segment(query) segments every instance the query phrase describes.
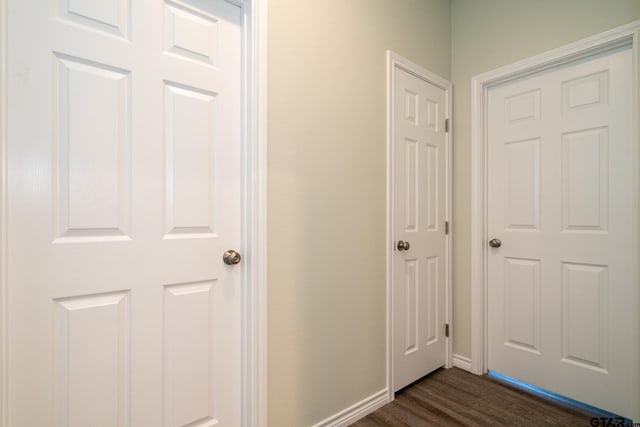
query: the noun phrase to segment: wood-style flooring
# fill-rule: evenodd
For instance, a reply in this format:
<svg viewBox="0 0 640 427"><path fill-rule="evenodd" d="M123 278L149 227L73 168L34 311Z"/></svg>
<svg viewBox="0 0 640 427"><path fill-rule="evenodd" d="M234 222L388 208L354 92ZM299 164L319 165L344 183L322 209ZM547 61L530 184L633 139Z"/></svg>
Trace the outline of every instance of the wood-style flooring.
<svg viewBox="0 0 640 427"><path fill-rule="evenodd" d="M592 418L598 415L534 395L507 384L486 376L478 376L457 368L438 370L397 393L395 400L353 424L353 427L403 426L576 426L588 427Z"/></svg>

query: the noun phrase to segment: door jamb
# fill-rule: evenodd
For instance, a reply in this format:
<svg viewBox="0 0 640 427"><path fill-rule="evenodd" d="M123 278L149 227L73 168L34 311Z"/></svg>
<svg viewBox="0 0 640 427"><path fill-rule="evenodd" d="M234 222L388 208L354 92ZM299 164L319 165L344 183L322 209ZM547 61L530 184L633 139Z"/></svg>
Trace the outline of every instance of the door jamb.
<svg viewBox="0 0 640 427"><path fill-rule="evenodd" d="M243 129L242 244L245 253L243 266L242 359L242 426L267 426L267 262L266 258L267 202L267 113L267 0L231 0L242 8L244 29L242 62L244 95L243 102ZM8 141L8 0L0 0L0 427L8 427L8 278L7 273L8 249L8 229L7 214L8 210L7 183L8 161L7 155Z"/></svg>
<svg viewBox="0 0 640 427"><path fill-rule="evenodd" d="M386 335L387 367L386 379L389 401L394 400L395 396L393 385L393 296L392 288L393 277L393 245L394 241L393 228L393 202L394 198L393 189L393 138L394 132L393 117L394 113L393 102L395 71L401 69L445 91L446 107L446 114L445 118L451 121L452 113L452 86L449 81L401 56L391 50L387 50L387 93L386 106L387 132L386 157L387 161L386 172L386 244L386 299L387 303L386 312ZM452 272L452 246L453 228L451 223L452 203L451 191L452 177L452 126L449 122L449 129L446 135L446 164L447 170L445 218L449 223L449 233L447 237L446 287L445 320L448 325L452 332L452 288L451 284ZM452 351L453 333L451 332L447 340L445 359L447 368L453 366L453 355Z"/></svg>
<svg viewBox="0 0 640 427"><path fill-rule="evenodd" d="M243 265L242 344L242 388L241 407L243 427L267 427L267 300L267 144L268 140L267 125L267 72L268 0L238 0L243 2L244 35L243 44L244 113L243 136L242 245L246 254Z"/></svg>
<svg viewBox="0 0 640 427"><path fill-rule="evenodd" d="M0 427L8 427L8 294L7 268L8 256L7 189L7 178L8 118L8 59L8 0L0 0Z"/></svg>
<svg viewBox="0 0 640 427"><path fill-rule="evenodd" d="M472 95L472 114L471 159L472 163L471 228L471 371L476 374L485 374L488 369L487 340L488 336L487 313L488 292L487 285L487 208L486 204L487 190L487 105L488 90L495 85L543 71L622 46L631 45L632 57L632 97L634 121L632 125L633 155L635 160L632 180L635 194L640 194L640 138L638 117L640 112L639 105L640 48L638 44L640 39L640 20L579 41L476 76L471 79ZM634 221L632 233L636 236L633 249L635 254L640 255L640 205L637 197L632 208ZM628 373L637 379L635 400L640 401L640 370L636 367L634 372ZM632 345L633 354L640 355L639 337ZM637 277L640 270L636 264L633 268L633 277ZM636 312L636 322L640 321L640 316ZM640 304L640 292L637 292L638 299Z"/></svg>

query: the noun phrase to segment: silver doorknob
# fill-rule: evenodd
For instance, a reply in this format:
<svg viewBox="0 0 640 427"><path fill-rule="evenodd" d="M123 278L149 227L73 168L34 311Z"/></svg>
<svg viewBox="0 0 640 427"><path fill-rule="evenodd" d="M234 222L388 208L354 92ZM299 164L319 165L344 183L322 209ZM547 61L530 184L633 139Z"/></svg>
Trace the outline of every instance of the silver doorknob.
<svg viewBox="0 0 640 427"><path fill-rule="evenodd" d="M409 250L410 248L410 244L409 242L405 242L401 240L397 242L397 249L400 251L405 250Z"/></svg>
<svg viewBox="0 0 640 427"><path fill-rule="evenodd" d="M497 248L501 247L501 240L496 238L494 238L489 241L489 246L492 248Z"/></svg>
<svg viewBox="0 0 640 427"><path fill-rule="evenodd" d="M223 256L223 260L226 265L233 265L238 264L241 260L241 255L237 252L234 250L228 250L224 252Z"/></svg>

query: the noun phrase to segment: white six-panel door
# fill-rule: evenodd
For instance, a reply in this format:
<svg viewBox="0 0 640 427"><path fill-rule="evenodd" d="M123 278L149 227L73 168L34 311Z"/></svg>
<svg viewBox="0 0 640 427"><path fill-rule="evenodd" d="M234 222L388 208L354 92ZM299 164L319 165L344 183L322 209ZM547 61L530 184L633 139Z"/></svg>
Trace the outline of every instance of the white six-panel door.
<svg viewBox="0 0 640 427"><path fill-rule="evenodd" d="M629 344L637 340L638 326L632 319L635 311L633 265L639 261L633 258L633 203L639 196L631 192L633 179L631 49L624 48L530 77L506 83L490 89L488 95L488 238L501 240L501 247L488 249L488 368L577 400L629 417L633 415L634 360Z"/></svg>
<svg viewBox="0 0 640 427"><path fill-rule="evenodd" d="M222 264L225 249L240 250L241 36L242 17L240 8L223 0L60 0L56 2L9 0L8 89L8 298L8 419L11 426L68 426L75 427L240 425L241 349L240 268Z"/></svg>
<svg viewBox="0 0 640 427"><path fill-rule="evenodd" d="M445 226L447 210L447 140L445 130L445 122L448 110L446 91L416 76L398 68L395 72L393 96L393 195L393 230L394 240L392 292L393 296L393 388L394 392L446 364L446 346L445 327L446 319L447 243ZM407 249L397 247L400 241L409 245Z"/></svg>

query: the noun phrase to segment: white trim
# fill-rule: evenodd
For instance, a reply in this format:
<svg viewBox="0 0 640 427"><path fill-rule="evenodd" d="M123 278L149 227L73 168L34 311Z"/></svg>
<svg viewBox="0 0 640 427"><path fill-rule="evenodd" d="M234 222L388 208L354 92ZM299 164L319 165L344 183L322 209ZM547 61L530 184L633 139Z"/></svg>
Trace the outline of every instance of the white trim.
<svg viewBox="0 0 640 427"><path fill-rule="evenodd" d="M7 46L8 34L8 0L0 0L0 426L8 427L8 341L8 293L7 270L8 253L7 238L8 233L7 222L7 184L8 110L7 84L8 78Z"/></svg>
<svg viewBox="0 0 640 427"><path fill-rule="evenodd" d="M464 370L470 372L472 372L471 367L471 359L454 353L453 358L453 366Z"/></svg>
<svg viewBox="0 0 640 427"><path fill-rule="evenodd" d="M245 251L243 270L245 280L243 284L244 295L242 320L244 339L242 353L243 382L242 425L262 427L267 425L267 262L266 258L267 214L267 61L267 0L242 0L233 2L243 8L244 18L243 67L245 94L244 141L244 162L243 176L245 183L243 190L243 247ZM7 168L7 121L8 113L7 80L8 71L7 58L7 20L8 0L0 0L0 427L8 427L8 355L7 342L8 336L7 301L7 209L8 205L6 180Z"/></svg>
<svg viewBox="0 0 640 427"><path fill-rule="evenodd" d="M632 44L634 93L633 97L634 111L633 136L636 162L633 178L637 193L640 189L640 181L638 167L640 160L638 121L638 101L640 97L638 90L638 70L640 62L638 43L640 39L640 20L626 25L550 51L473 77L471 81L472 88L471 159L472 163L471 234L471 358L472 373L482 374L487 371L487 330L486 317L487 307L486 244L487 238L486 181L486 110L488 89L494 85L542 71L624 45ZM639 207L637 201L634 206L636 217L634 233L638 236L640 221ZM630 373L640 381L639 372L636 366L636 372ZM637 355L639 343L637 339L633 345ZM638 266L634 265L634 277L638 277ZM637 237L635 252L640 253ZM635 396L636 400L640 401L640 396Z"/></svg>
<svg viewBox="0 0 640 427"><path fill-rule="evenodd" d="M389 402L387 389L383 389L342 411L329 417L313 426L314 427L345 427L361 419L370 413L383 406Z"/></svg>
<svg viewBox="0 0 640 427"><path fill-rule="evenodd" d="M451 123L452 117L452 86L449 81L401 56L387 49L387 85L386 118L387 122L386 175L386 293L387 305L386 309L387 317L386 321L387 385L390 401L394 399L393 380L393 294L392 290L393 272L393 214L392 203L394 198L393 191L393 120L393 97L395 69L401 69L444 90L447 106L446 117ZM452 214L452 196L451 191L452 185L452 126L449 122L449 130L446 136L447 175L446 190L446 209L445 216L449 224L449 233L447 237L447 250L446 309L445 318L451 332L446 344L445 366L449 369L453 364L452 284L452 239L453 235Z"/></svg>
<svg viewBox="0 0 640 427"><path fill-rule="evenodd" d="M386 339L385 347L386 349L386 385L388 392L388 401L394 400L393 381L393 360L392 335L393 325L392 318L393 312L392 307L393 301L392 297L393 261L393 251L389 249L393 244L393 217L392 200L393 200L391 175L393 170L392 166L393 114L392 104L393 94L393 70L395 67L391 58L392 52L388 50L386 56L386 129L387 131L386 140L386 247L385 251L386 261Z"/></svg>
<svg viewBox="0 0 640 427"><path fill-rule="evenodd" d="M632 179L635 184L634 193L640 195L640 21L636 21L635 33L632 48L632 80L633 84L632 93L632 116L634 119L632 125L632 137L636 142L633 146L633 150L632 155L635 160ZM640 256L640 222L640 197L636 197L632 209L637 214L631 231L636 237L634 246L632 249L636 255L636 257ZM637 363L633 365L635 371L628 374L636 378L636 382L637 386L632 390L632 401L636 401L636 408L640 408L640 367ZM630 343L630 350L636 355L640 355L640 328L638 328L637 334L635 342ZM637 262L631 267L635 278L640 278L640 266ZM640 311L636 309L636 324L640 324ZM640 307L640 291L638 291L638 300L635 307ZM639 409L636 409L636 417L640 418Z"/></svg>
<svg viewBox="0 0 640 427"><path fill-rule="evenodd" d="M245 253L243 268L244 281L242 370L243 368L242 425L246 427L255 426L261 427L267 425L267 249L266 241L267 235L267 22L268 0L246 0L242 3L244 14L244 37L243 48L244 52L245 100L245 137L243 175L244 184L243 193L243 246Z"/></svg>
<svg viewBox="0 0 640 427"><path fill-rule="evenodd" d="M267 220L268 194L267 190L268 162L267 156L268 140L267 100L268 74L268 0L254 1L254 29L258 40L256 44L256 66L254 70L257 79L256 102L257 113L256 122L256 140L257 148L255 152L257 157L256 173L259 183L255 192L258 224L255 235L258 240L254 254L258 261L254 288L256 288L258 332L256 349L258 364L258 371L256 377L257 383L256 421L253 425L257 427L266 427L268 423L267 409L268 390L267 386L268 370L267 362L268 338L268 320L267 249Z"/></svg>

